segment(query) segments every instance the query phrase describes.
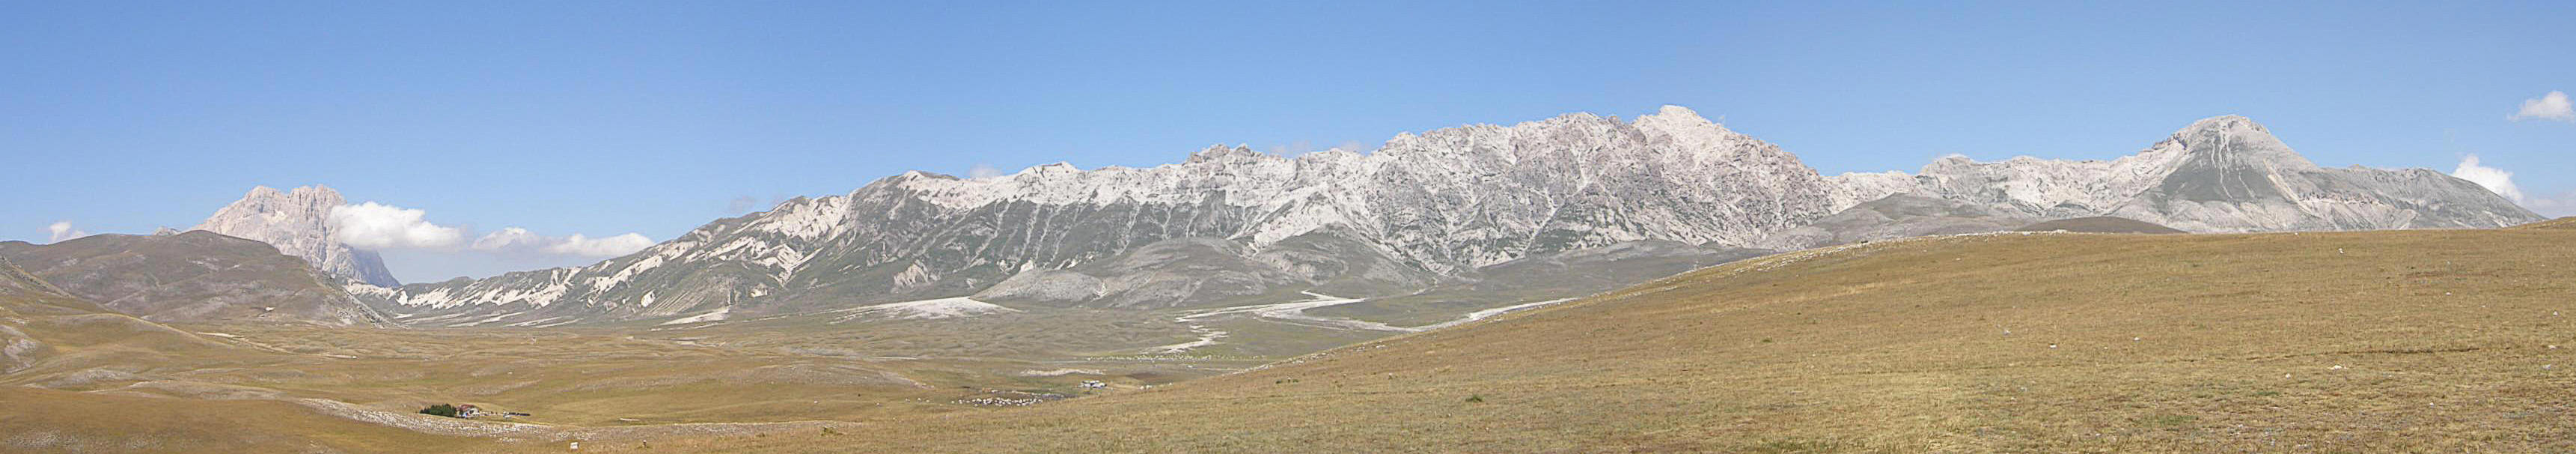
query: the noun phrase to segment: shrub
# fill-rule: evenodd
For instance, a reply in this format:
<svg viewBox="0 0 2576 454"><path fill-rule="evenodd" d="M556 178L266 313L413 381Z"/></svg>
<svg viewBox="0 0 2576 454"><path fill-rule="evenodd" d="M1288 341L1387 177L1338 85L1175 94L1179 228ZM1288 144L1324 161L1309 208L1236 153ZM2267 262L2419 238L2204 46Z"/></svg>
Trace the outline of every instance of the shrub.
<svg viewBox="0 0 2576 454"><path fill-rule="evenodd" d="M2177 428L2191 425L2199 419L2197 416L2168 414L2156 414L2144 418L2140 421L2144 426L2164 428Z"/></svg>

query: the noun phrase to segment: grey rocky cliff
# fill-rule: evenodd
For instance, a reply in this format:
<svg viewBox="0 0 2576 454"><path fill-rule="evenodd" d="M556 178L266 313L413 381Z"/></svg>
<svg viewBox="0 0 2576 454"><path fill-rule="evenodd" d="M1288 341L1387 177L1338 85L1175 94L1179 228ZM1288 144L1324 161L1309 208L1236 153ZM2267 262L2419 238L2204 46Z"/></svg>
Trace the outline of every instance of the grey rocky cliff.
<svg viewBox="0 0 2576 454"><path fill-rule="evenodd" d="M332 211L347 203L340 193L328 187L316 185L281 191L263 186L254 188L237 201L224 207L190 230L200 230L268 243L284 254L304 259L319 271L379 286L400 285L375 253L351 248L341 243L329 220Z"/></svg>

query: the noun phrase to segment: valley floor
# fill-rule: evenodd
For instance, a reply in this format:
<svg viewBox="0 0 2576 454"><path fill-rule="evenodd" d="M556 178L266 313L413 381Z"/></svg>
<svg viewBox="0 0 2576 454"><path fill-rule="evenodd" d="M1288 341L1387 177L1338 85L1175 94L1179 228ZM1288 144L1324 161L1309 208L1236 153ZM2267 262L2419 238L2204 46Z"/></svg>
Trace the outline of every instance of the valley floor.
<svg viewBox="0 0 2576 454"><path fill-rule="evenodd" d="M1010 309L962 298L870 306L818 314L757 317L702 317L602 326L335 327L276 323L166 325L108 312L77 301L0 297L1 344L12 345L6 367L25 355L29 366L0 375L0 389L13 404L0 411L1 451L191 451L207 449L381 452L404 446L454 446L482 452L592 441L592 446L791 431L847 430L936 414L983 412L1156 387L1235 371L1408 330L1354 319L1303 315L1297 308L1365 301L1304 294L1292 302L1203 309L1129 310L1037 308ZM423 407L440 403L477 406L488 414L470 420L417 415ZM128 419L115 411L132 406L202 410L210 415ZM21 353L19 339L39 347Z"/></svg>

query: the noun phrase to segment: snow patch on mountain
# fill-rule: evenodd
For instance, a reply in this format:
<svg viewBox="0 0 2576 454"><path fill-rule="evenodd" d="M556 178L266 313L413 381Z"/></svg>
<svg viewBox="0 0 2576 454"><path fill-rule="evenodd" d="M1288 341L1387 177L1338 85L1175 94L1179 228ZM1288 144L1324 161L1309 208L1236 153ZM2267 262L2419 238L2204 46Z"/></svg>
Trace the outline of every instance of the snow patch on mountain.
<svg viewBox="0 0 2576 454"><path fill-rule="evenodd" d="M723 307L706 313L674 319L659 324L664 326L694 323L721 321L728 319L732 309L731 307Z"/></svg>
<svg viewBox="0 0 2576 454"><path fill-rule="evenodd" d="M845 322L862 317L874 317L907 320L921 320L970 317L1000 313L1021 312L1020 310L980 301L967 297L953 297L925 300L871 305L835 311L850 314L837 319L833 323Z"/></svg>

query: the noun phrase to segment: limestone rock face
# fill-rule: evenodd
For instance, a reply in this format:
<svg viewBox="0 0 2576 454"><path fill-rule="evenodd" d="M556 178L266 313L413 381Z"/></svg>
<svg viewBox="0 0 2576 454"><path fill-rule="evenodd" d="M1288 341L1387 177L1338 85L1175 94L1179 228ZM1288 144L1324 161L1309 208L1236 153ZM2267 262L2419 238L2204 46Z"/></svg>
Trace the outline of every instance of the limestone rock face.
<svg viewBox="0 0 2576 454"><path fill-rule="evenodd" d="M347 203L340 193L330 188L316 185L281 191L263 186L254 188L241 199L219 210L191 230L200 230L267 243L277 248L279 252L307 260L316 270L378 286L395 286L399 284L375 253L351 248L341 243L329 220L331 211Z"/></svg>

